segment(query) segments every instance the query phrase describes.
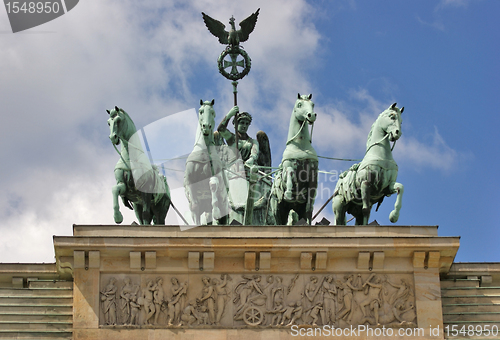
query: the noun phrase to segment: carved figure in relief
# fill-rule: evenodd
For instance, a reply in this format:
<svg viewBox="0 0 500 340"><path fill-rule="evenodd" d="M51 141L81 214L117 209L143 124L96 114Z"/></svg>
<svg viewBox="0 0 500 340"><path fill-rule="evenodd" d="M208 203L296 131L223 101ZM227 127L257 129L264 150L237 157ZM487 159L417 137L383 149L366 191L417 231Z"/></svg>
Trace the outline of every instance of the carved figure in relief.
<svg viewBox="0 0 500 340"><path fill-rule="evenodd" d="M239 305L236 310L236 314L235 316L239 314L246 305L249 297L254 291L261 295L265 296L260 286L261 276L259 275L254 275L253 277L245 275L242 276L247 280L238 283L235 289L237 296L233 302L236 303L239 299ZM241 289L238 288L241 287Z"/></svg>
<svg viewBox="0 0 500 340"><path fill-rule="evenodd" d="M173 302L169 301L165 301L167 312L167 326L173 326L173 322L175 318L175 306Z"/></svg>
<svg viewBox="0 0 500 340"><path fill-rule="evenodd" d="M347 281L342 283L343 297L343 308L341 309L341 313L337 316L337 320L341 318L345 320L350 324L352 321L353 308L354 304L353 295L353 291L361 290L361 288L354 287L352 283L353 279L353 275L348 275L343 278Z"/></svg>
<svg viewBox="0 0 500 340"><path fill-rule="evenodd" d="M155 312L154 325L158 324L158 320L162 306L164 301L163 280L160 276L156 280L156 285L154 286L154 290L153 299L155 307Z"/></svg>
<svg viewBox="0 0 500 340"><path fill-rule="evenodd" d="M227 282L227 274L223 274L225 275L221 275L222 282L216 278L212 279L214 286L215 293L217 297L216 309L217 311L215 322L216 324L220 324L221 318L224 313L226 304L229 299L228 293L228 289L226 288Z"/></svg>
<svg viewBox="0 0 500 340"><path fill-rule="evenodd" d="M293 325L297 320L301 319L303 312L303 308L302 303L300 300L296 302L295 310L294 308L293 312L293 316L289 324L286 325L288 326Z"/></svg>
<svg viewBox="0 0 500 340"><path fill-rule="evenodd" d="M116 298L117 288L115 284L117 279L111 277L108 284L105 288L101 293L102 308L106 325L116 325L117 321L116 314Z"/></svg>
<svg viewBox="0 0 500 340"><path fill-rule="evenodd" d="M137 325L138 321L138 317L141 305L137 303L137 297L134 293L131 297L130 302L130 309L131 313L130 318L130 325Z"/></svg>
<svg viewBox="0 0 500 340"><path fill-rule="evenodd" d="M174 312L174 316L172 322L176 324L179 324L181 320L181 314L184 308L185 304L186 297L188 285L187 281L181 285L176 277L172 277L171 280L172 285L171 290L172 295L171 298L171 303L173 304Z"/></svg>
<svg viewBox="0 0 500 340"><path fill-rule="evenodd" d="M281 303L282 302L278 302L274 309L266 311L266 313L270 314L274 314L272 317L271 321L269 324L269 326L278 326L281 320L282 314L285 310L286 310Z"/></svg>
<svg viewBox="0 0 500 340"><path fill-rule="evenodd" d="M311 278L310 276L310 282L306 284L304 291L304 296L306 297L306 301L307 303L306 307L310 307L314 305L315 304L315 300L321 287L322 287L322 281L319 285L318 283L318 279L316 276L312 276Z"/></svg>
<svg viewBox="0 0 500 340"><path fill-rule="evenodd" d="M414 307L413 303L410 303L408 308L405 309L405 303L402 301L398 301L392 308L393 314L396 319L397 320L402 324L407 323L411 323L407 320L404 320L402 316L407 312L408 312L414 308Z"/></svg>
<svg viewBox="0 0 500 340"><path fill-rule="evenodd" d="M284 302L285 287L283 283L283 278L279 276L276 276L276 281L271 291L272 302L273 308L279 305L283 306Z"/></svg>
<svg viewBox="0 0 500 340"><path fill-rule="evenodd" d="M328 324L333 325L336 320L335 316L336 314L336 308L335 299L337 295L337 289L335 284L333 275L328 275L324 281L322 286L323 292L323 309L321 314L323 323L324 325Z"/></svg>
<svg viewBox="0 0 500 340"><path fill-rule="evenodd" d="M182 324L185 325L192 325L199 320L199 317L195 308L193 302L189 302L189 304L185 307L181 316Z"/></svg>
<svg viewBox="0 0 500 340"><path fill-rule="evenodd" d="M210 278L206 276L202 278L202 281L204 285L202 292L202 298L197 302L201 303L205 302L205 306L208 308L209 318L209 323L214 325L215 321L215 295L214 288L210 281Z"/></svg>
<svg viewBox="0 0 500 340"><path fill-rule="evenodd" d="M387 283L398 290L391 297L389 301L389 303L393 305L399 300L404 300L408 298L411 293L411 288L408 282L403 278L401 280L401 284L399 285L393 283L387 280Z"/></svg>
<svg viewBox="0 0 500 340"><path fill-rule="evenodd" d="M122 323L126 325L130 323L131 313L131 309L130 305L131 297L134 292L134 288L131 284L131 279L129 278L125 278L124 281L124 286L121 291L120 296L120 300L119 304L120 304L121 317Z"/></svg>
<svg viewBox="0 0 500 340"><path fill-rule="evenodd" d="M209 319L209 310L207 306L203 305L200 305L198 309L198 323L204 325L208 325L210 324Z"/></svg>
<svg viewBox="0 0 500 340"><path fill-rule="evenodd" d="M185 291L183 294L182 291L187 289L187 282L186 282L182 284L178 294L173 296L172 297L170 301L164 301L164 305L166 305L167 313L167 326L172 326L176 318L176 306L179 306L179 300L185 296ZM178 325L180 325L180 321L179 322L178 320ZM179 320L180 320L180 312L179 314Z"/></svg>
<svg viewBox="0 0 500 340"><path fill-rule="evenodd" d="M322 310L323 312L323 306L322 302L318 302L304 312L310 312L309 315L312 319L311 324L313 326L317 326L317 322L319 318L318 313L319 315Z"/></svg>
<svg viewBox="0 0 500 340"><path fill-rule="evenodd" d="M363 288L367 287L369 289L365 292L366 298L358 303L360 309L363 315L362 323L367 321L373 324L368 317L369 313L367 312L366 307L373 311L375 322L376 325L380 325L379 320L379 310L383 304L383 298L381 295L384 290L382 281L380 277L375 274L371 274L368 278L363 285Z"/></svg>
<svg viewBox="0 0 500 340"><path fill-rule="evenodd" d="M283 313L282 320L280 324L280 325L284 326L285 322L292 319L292 313L294 312L295 308L295 303L291 302L283 311L282 309Z"/></svg>
<svg viewBox="0 0 500 340"><path fill-rule="evenodd" d="M155 313L156 309L155 310L155 305L153 301L154 297L153 295L155 290L154 284L153 280L147 280L147 285L143 291L143 296L144 306L146 314L146 317L144 322L147 324L151 324L151 319Z"/></svg>

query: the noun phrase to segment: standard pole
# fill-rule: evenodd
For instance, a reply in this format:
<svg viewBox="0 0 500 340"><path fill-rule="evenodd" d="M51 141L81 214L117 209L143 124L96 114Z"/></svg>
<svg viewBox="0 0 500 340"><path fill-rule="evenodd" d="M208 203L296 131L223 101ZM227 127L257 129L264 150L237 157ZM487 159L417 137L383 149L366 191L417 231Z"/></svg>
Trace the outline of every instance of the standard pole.
<svg viewBox="0 0 500 340"><path fill-rule="evenodd" d="M235 152L237 158L239 154L238 145L238 114L239 114L238 112L234 118L235 132ZM234 102L234 106L237 106L237 89L238 81L234 81L232 82L233 88Z"/></svg>

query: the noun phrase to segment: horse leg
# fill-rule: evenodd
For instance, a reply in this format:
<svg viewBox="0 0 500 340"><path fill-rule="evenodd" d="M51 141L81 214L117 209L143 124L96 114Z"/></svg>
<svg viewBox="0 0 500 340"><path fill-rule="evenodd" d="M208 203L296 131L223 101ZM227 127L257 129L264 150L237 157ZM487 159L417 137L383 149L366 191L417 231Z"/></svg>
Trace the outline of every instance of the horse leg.
<svg viewBox="0 0 500 340"><path fill-rule="evenodd" d="M219 207L219 203L217 195L218 185L219 187L219 181L217 177L214 176L210 178L209 183L211 193L212 201L212 218L213 222L211 222L215 225L217 224L217 220L221 218L221 212Z"/></svg>
<svg viewBox="0 0 500 340"><path fill-rule="evenodd" d="M167 194L163 194L163 198L159 201L157 205L153 205L153 209L152 209L154 217L154 221L153 219L155 225L165 225L166 216L168 212L170 205L170 199Z"/></svg>
<svg viewBox="0 0 500 340"><path fill-rule="evenodd" d="M363 224L361 225L367 225L371 209L370 195L371 187L371 183L366 180L361 183L361 192L362 206Z"/></svg>
<svg viewBox="0 0 500 340"><path fill-rule="evenodd" d="M144 204L143 203L142 210L142 220L143 220L141 224L148 225L152 224L151 223L152 217L151 210L152 198L152 194L148 193L143 193L142 196Z"/></svg>
<svg viewBox="0 0 500 340"><path fill-rule="evenodd" d="M144 225L143 220L143 206L142 204L134 203L134 210L136 217L138 220L138 224L140 225Z"/></svg>
<svg viewBox="0 0 500 340"><path fill-rule="evenodd" d="M291 162L287 161L283 162L283 170L285 174L286 180L286 190L284 194L284 199L287 201L292 201L293 199L293 192L292 192L294 180L295 180L295 170L296 170L293 166Z"/></svg>
<svg viewBox="0 0 500 340"><path fill-rule="evenodd" d="M402 198L404 190L404 186L400 183L395 182L391 185L391 189L392 193L397 193L396 204L395 202L394 210L390 212L389 218L392 223L398 222L400 210L402 206Z"/></svg>
<svg viewBox="0 0 500 340"><path fill-rule="evenodd" d="M332 205L332 209L335 216L335 225L346 225L345 212L343 202L343 197L340 195L336 195L333 199Z"/></svg>
<svg viewBox="0 0 500 340"><path fill-rule="evenodd" d="M116 170L115 171L115 178L117 182L117 184L116 185L112 187L113 203L114 215L114 219L115 223L120 224L123 220L123 216L120 211L119 208L119 204L118 197L124 195L126 191L126 185L124 179L124 171L120 169Z"/></svg>
<svg viewBox="0 0 500 340"><path fill-rule="evenodd" d="M307 165L308 177L307 195L307 199L306 212L305 217L308 224L311 225L312 223L312 218L317 190L317 170L318 172L317 164L311 162ZM300 180L300 175L299 178Z"/></svg>

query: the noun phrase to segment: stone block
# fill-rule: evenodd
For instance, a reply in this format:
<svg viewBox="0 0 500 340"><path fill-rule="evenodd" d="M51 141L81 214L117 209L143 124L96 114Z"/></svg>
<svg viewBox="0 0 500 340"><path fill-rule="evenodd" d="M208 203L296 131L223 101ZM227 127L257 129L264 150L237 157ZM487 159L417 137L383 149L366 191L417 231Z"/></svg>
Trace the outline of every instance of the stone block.
<svg viewBox="0 0 500 340"><path fill-rule="evenodd" d="M413 264L414 268L424 268L425 256L425 252L414 252L413 260Z"/></svg>
<svg viewBox="0 0 500 340"><path fill-rule="evenodd" d="M24 287L23 278L21 277L13 277L12 280L12 287L15 288L22 288Z"/></svg>
<svg viewBox="0 0 500 340"><path fill-rule="evenodd" d="M130 252L130 269L141 269L141 252Z"/></svg>
<svg viewBox="0 0 500 340"><path fill-rule="evenodd" d="M264 270L266 270L270 269L271 261L271 253L269 252L260 252L260 258L259 269Z"/></svg>
<svg viewBox="0 0 500 340"><path fill-rule="evenodd" d="M325 252L317 252L316 254L315 269L320 270L325 270L327 267L327 253Z"/></svg>
<svg viewBox="0 0 500 340"><path fill-rule="evenodd" d="M493 282L492 277L491 275L485 275L481 276L481 285L486 284L491 284Z"/></svg>
<svg viewBox="0 0 500 340"><path fill-rule="evenodd" d="M154 251L148 251L150 252L145 252L145 268L148 269L156 269L156 252Z"/></svg>
<svg viewBox="0 0 500 340"><path fill-rule="evenodd" d="M89 263L88 267L91 268L100 268L100 251L89 251Z"/></svg>
<svg viewBox="0 0 500 340"><path fill-rule="evenodd" d="M255 270L256 266L256 253L254 252L245 252L244 267L248 270Z"/></svg>
<svg viewBox="0 0 500 340"><path fill-rule="evenodd" d="M430 268L439 268L440 260L440 252L438 251L432 251L430 252L429 253L428 262L427 266Z"/></svg>
<svg viewBox="0 0 500 340"><path fill-rule="evenodd" d="M369 269L370 259L370 252L359 252L358 257L358 261L357 268L360 269Z"/></svg>
<svg viewBox="0 0 500 340"><path fill-rule="evenodd" d="M74 260L74 268L85 268L85 251L79 251L75 250L73 254Z"/></svg>
<svg viewBox="0 0 500 340"><path fill-rule="evenodd" d="M206 271L211 271L214 269L214 265L215 253L213 252L204 252L203 255L203 270Z"/></svg>
<svg viewBox="0 0 500 340"><path fill-rule="evenodd" d="M188 252L188 268L190 269L194 269L199 270L200 266L200 253L198 252Z"/></svg>
<svg viewBox="0 0 500 340"><path fill-rule="evenodd" d="M300 258L300 268L303 269L311 269L312 267L312 253L308 252L302 252Z"/></svg>
<svg viewBox="0 0 500 340"><path fill-rule="evenodd" d="M373 269L383 269L384 267L385 253L383 252L374 252L373 255L373 265L372 263Z"/></svg>

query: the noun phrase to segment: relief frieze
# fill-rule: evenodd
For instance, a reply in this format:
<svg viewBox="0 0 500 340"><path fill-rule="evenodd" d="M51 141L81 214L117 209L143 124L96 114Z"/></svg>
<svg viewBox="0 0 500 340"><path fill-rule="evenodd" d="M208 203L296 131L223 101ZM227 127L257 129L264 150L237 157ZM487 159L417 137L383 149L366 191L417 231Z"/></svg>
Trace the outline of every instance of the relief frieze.
<svg viewBox="0 0 500 340"><path fill-rule="evenodd" d="M102 274L100 294L100 325L105 327L178 328L260 328L289 327L296 325L347 327L361 325L369 325L373 327L416 327L415 297L412 274L381 274L377 273L361 274L344 273L340 274L229 274L162 274L158 275L138 274Z"/></svg>

